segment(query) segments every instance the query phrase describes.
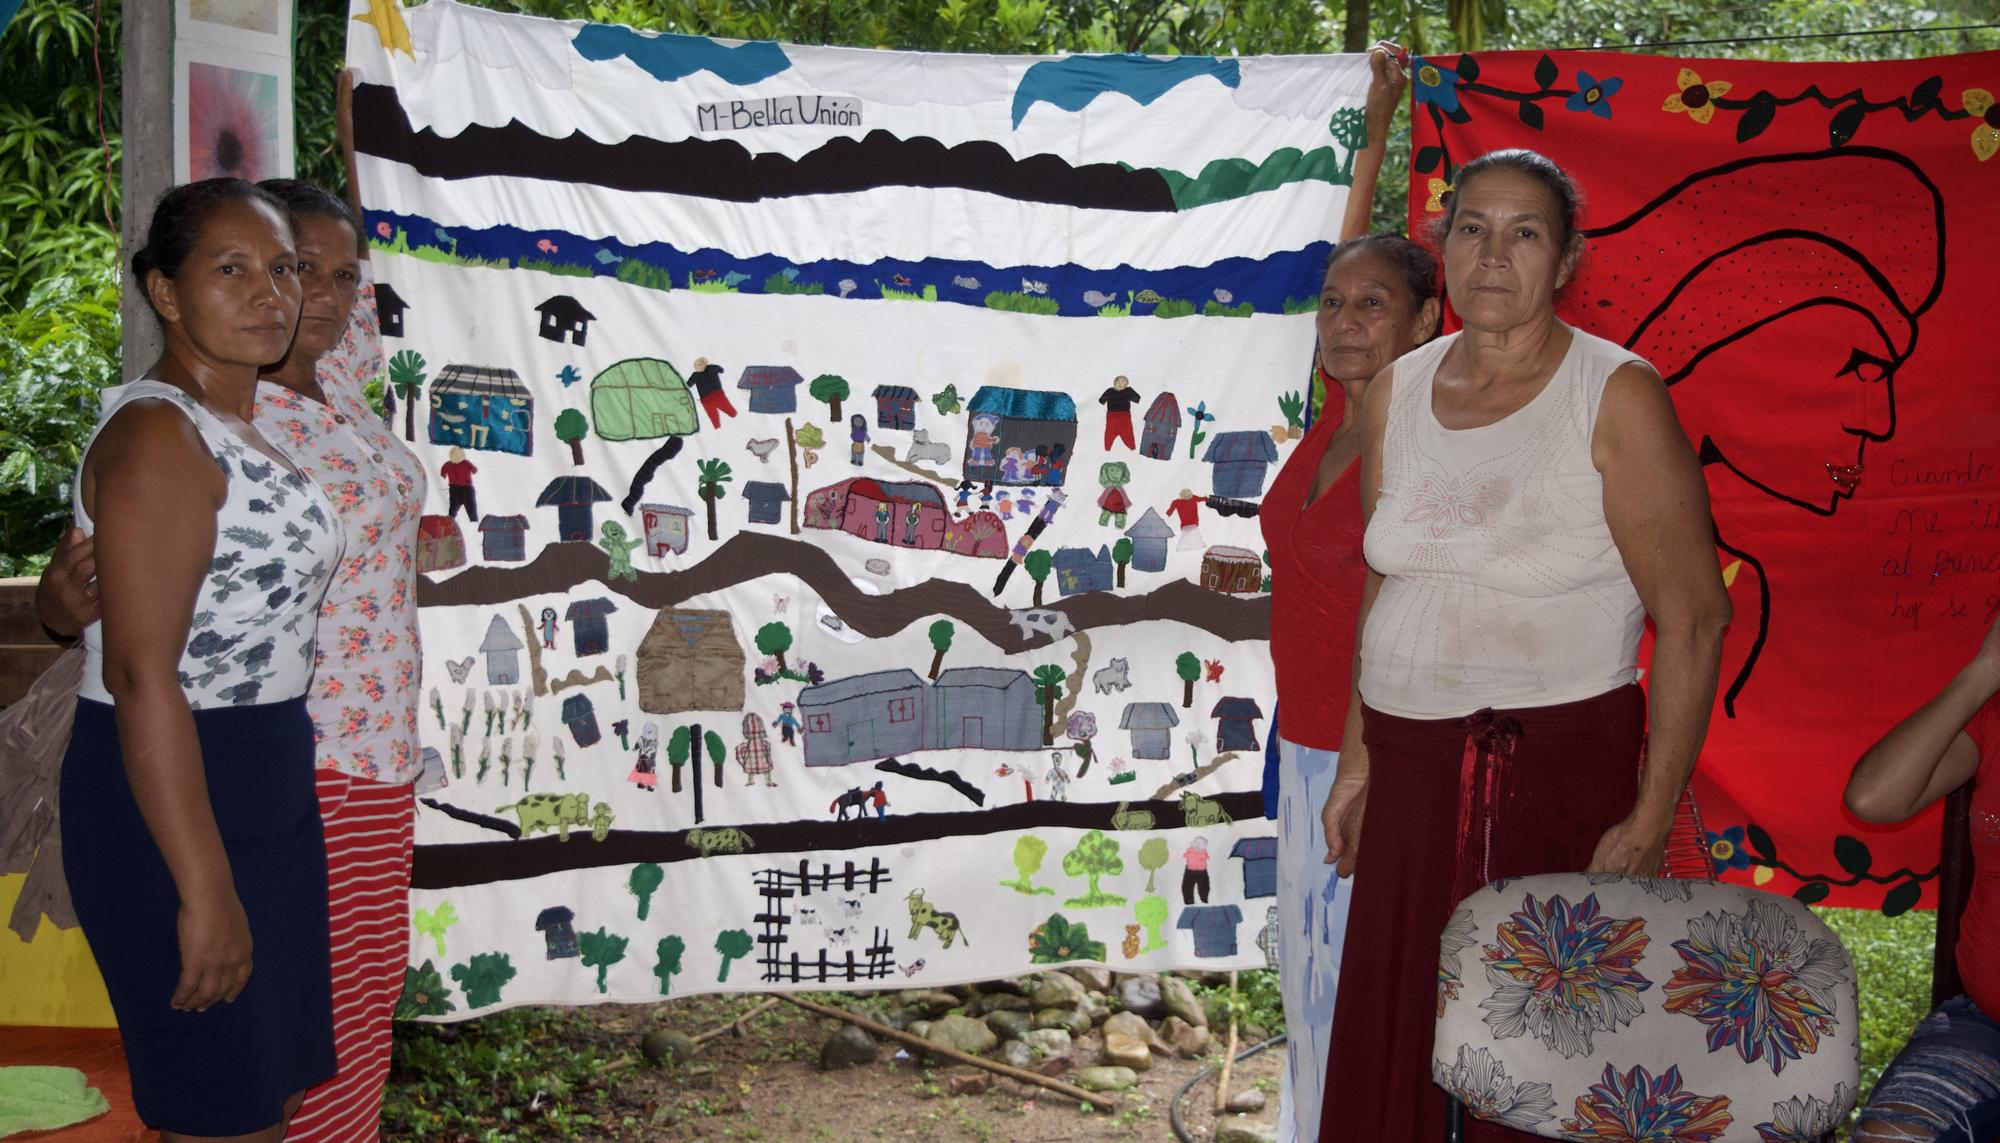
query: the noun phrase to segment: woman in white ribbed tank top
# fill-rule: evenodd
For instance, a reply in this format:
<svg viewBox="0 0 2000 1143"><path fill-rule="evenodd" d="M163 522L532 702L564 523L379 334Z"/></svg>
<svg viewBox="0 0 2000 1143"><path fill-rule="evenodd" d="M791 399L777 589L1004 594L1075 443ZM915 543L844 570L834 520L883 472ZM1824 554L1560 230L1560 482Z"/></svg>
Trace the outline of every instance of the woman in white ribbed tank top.
<svg viewBox="0 0 2000 1143"><path fill-rule="evenodd" d="M1342 974L1383 986L1342 992L1332 1039L1325 1138L1420 1139L1441 1135L1446 1099L1433 1074L1479 1112L1477 1083L1451 1084L1456 1061L1432 1059L1432 1025L1444 979L1431 956L1456 901L1485 881L1549 871L1655 874L1708 721L1730 609L1715 557L1704 480L1658 373L1621 347L1564 324L1553 304L1583 253L1577 189L1553 162L1528 151L1490 153L1463 168L1440 228L1447 294L1465 328L1402 357L1371 384L1363 403L1361 487L1367 563L1356 686L1362 706L1362 750L1346 752L1325 814L1331 857L1356 852L1368 875L1356 878L1349 928L1371 939L1349 943ZM1639 636L1649 615L1656 630L1646 694L1636 684ZM1509 1127L1473 1121L1466 1139L1523 1138Z"/></svg>

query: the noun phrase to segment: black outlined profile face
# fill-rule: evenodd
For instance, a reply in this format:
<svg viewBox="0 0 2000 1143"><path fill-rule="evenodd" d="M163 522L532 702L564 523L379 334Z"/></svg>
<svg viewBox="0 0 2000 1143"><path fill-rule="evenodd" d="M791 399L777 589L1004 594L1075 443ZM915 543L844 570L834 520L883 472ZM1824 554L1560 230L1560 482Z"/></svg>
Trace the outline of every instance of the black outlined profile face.
<svg viewBox="0 0 2000 1143"><path fill-rule="evenodd" d="M1628 217L1595 230L1575 294L1580 316L1655 365L1673 391L1677 411L1713 481L1723 471L1762 494L1816 515L1830 515L1869 485L1870 446L1890 440L1896 429L1896 387L1916 346L1921 316L1935 302L1943 283L1943 203L1934 185L1908 158L1877 148L1851 148L1836 152L1756 157L1692 175Z"/></svg>

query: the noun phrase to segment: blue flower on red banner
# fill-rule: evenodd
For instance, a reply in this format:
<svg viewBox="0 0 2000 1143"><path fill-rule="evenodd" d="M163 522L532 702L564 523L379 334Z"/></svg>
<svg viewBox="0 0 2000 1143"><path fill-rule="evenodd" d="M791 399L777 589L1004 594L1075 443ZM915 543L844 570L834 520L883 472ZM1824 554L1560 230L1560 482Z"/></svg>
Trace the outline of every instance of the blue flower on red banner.
<svg viewBox="0 0 2000 1143"><path fill-rule="evenodd" d="M1576 1118L1561 1123L1567 1138L1602 1143L1708 1143L1719 1138L1733 1121L1727 1096L1700 1096L1684 1089L1678 1067L1671 1067L1656 1079L1642 1066L1636 1066L1621 1076L1612 1065L1606 1065L1602 1080L1576 1099Z"/></svg>
<svg viewBox="0 0 2000 1143"><path fill-rule="evenodd" d="M1623 80L1619 77L1609 77L1601 81L1594 78L1590 73L1579 70L1577 74L1578 90L1566 99L1565 106L1568 110L1587 113L1609 120L1613 115L1609 99L1622 88Z"/></svg>
<svg viewBox="0 0 2000 1143"><path fill-rule="evenodd" d="M1417 102L1431 104L1448 114L1456 114L1460 108L1458 89L1460 77L1456 70L1439 65L1420 57L1412 57L1411 62L1414 85L1414 97Z"/></svg>
<svg viewBox="0 0 2000 1143"><path fill-rule="evenodd" d="M1745 829L1740 826L1732 826L1719 833L1706 832L1706 848L1717 876L1728 871L1749 868L1751 857L1745 846Z"/></svg>

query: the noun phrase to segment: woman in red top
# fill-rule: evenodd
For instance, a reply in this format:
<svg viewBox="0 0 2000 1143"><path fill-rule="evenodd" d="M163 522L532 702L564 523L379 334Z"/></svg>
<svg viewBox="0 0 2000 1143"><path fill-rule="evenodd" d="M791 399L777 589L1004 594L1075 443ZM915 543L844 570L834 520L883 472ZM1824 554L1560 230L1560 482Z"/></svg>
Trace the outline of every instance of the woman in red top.
<svg viewBox="0 0 2000 1143"><path fill-rule="evenodd" d="M1942 691L1871 746L1857 764L1844 794L1848 809L1863 820L1884 823L1905 820L1970 780L1975 783L1969 815L1974 877L1955 952L1964 994L1949 1000L1924 1019L1876 1085L1853 1138L1858 1141L1917 1140L1963 1143L2000 1139L2000 622L1995 622L1975 656Z"/></svg>
<svg viewBox="0 0 2000 1143"><path fill-rule="evenodd" d="M1276 814L1279 825L1278 884L1280 986L1288 1034L1288 1064L1281 1096L1279 1139L1309 1141L1317 1137L1346 901L1334 870L1325 867L1321 811L1331 792L1346 725L1358 606L1363 582L1362 521L1356 473L1361 434L1343 411L1356 408L1371 377L1437 330L1436 261L1422 247L1397 235L1363 235L1389 122L1407 81L1393 43L1371 51L1372 84L1367 99L1368 146L1358 158L1341 241L1329 263L1319 299L1317 372L1327 398L1319 417L1275 478L1261 505L1259 519L1273 572L1271 643L1278 691Z"/></svg>

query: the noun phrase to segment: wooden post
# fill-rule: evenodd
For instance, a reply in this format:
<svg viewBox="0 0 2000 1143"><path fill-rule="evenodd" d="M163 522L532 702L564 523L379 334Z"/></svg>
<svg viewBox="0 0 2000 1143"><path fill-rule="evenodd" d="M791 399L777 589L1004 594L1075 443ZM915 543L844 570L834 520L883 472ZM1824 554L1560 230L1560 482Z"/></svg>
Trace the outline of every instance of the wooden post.
<svg viewBox="0 0 2000 1143"><path fill-rule="evenodd" d="M1230 985L1231 1001L1226 1050L1222 1060L1213 1110L1218 1114L1224 1113L1229 1097L1229 1087L1233 1065L1238 1047L1239 1030L1237 1014L1238 972L1234 969L1230 973Z"/></svg>
<svg viewBox="0 0 2000 1143"><path fill-rule="evenodd" d="M173 77L172 5L159 3L125 4L122 14L122 127L123 149L121 177L122 208L120 254L121 269L129 265L130 254L142 246L155 202L173 183L172 81ZM140 284L126 273L121 305L122 331L122 378L137 379L159 356L164 346L161 332Z"/></svg>

